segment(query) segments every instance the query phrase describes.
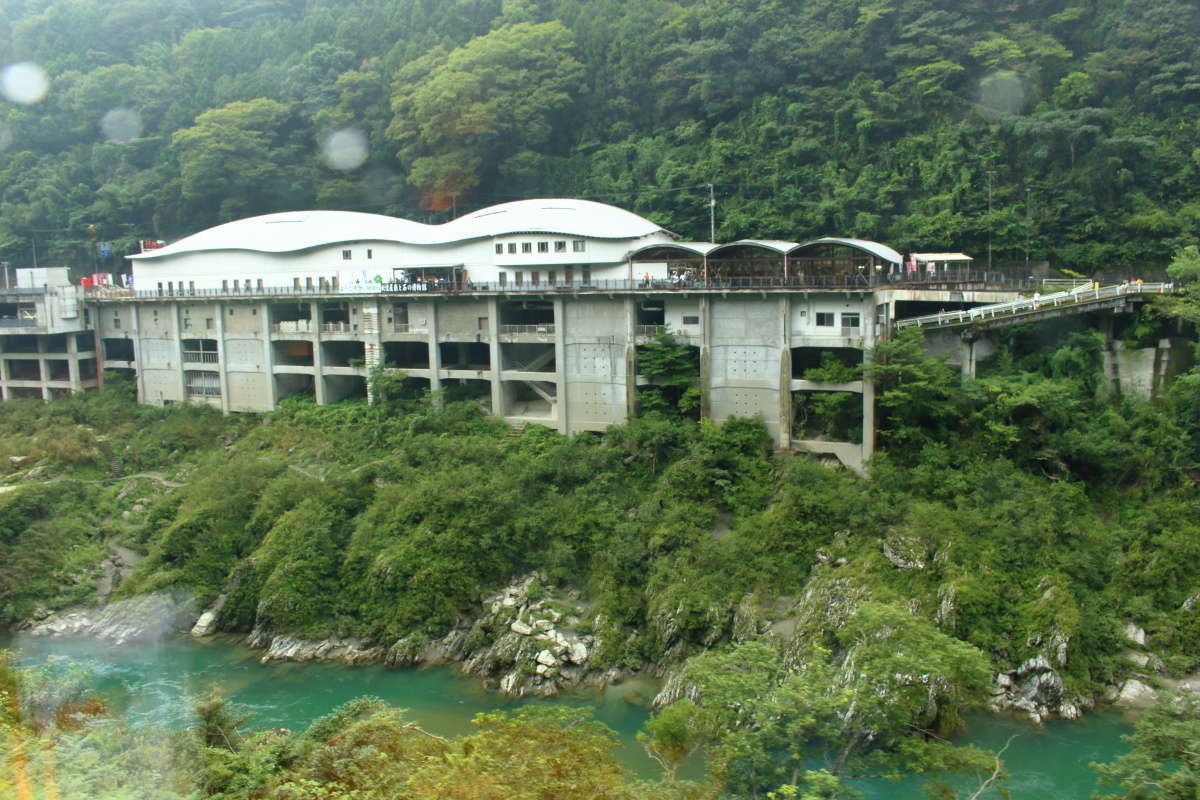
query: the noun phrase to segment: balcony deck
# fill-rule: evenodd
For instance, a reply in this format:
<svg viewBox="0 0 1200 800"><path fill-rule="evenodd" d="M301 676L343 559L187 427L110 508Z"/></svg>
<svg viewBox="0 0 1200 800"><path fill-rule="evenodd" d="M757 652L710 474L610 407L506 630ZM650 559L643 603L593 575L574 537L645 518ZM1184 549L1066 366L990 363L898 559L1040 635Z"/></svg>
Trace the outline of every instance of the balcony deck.
<svg viewBox="0 0 1200 800"><path fill-rule="evenodd" d="M574 295L727 293L788 293L812 291L865 292L882 289L1033 290L1038 284L1026 274L994 270L949 270L935 273L863 273L836 275L792 275L787 277L629 280L621 279L561 282L517 285L497 282L470 282L460 286L387 283L347 286L303 287L285 286L237 291L217 289L177 289L173 292L154 290L135 290L99 287L88 290L88 300L103 302L127 302L131 300L174 300L196 298L255 300L304 297L316 298L377 296L398 297L440 296Z"/></svg>

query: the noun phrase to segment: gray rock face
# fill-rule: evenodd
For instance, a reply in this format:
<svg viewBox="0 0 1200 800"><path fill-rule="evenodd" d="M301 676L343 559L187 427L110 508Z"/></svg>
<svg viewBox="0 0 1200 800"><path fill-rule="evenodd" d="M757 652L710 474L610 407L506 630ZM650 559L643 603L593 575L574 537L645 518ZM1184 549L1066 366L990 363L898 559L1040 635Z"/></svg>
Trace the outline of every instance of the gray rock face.
<svg viewBox="0 0 1200 800"><path fill-rule="evenodd" d="M1132 622L1127 622L1124 627L1123 631L1126 639L1130 642L1139 646L1145 647L1147 643L1147 637L1144 629Z"/></svg>
<svg viewBox="0 0 1200 800"><path fill-rule="evenodd" d="M481 601L480 616L462 621L439 640L417 633L410 634L387 646L370 646L356 639L305 640L256 628L247 639L248 645L265 650L260 660L319 660L358 664L381 661L392 667L457 663L464 674L480 677L512 696L553 696L563 689L586 683L606 686L624 676L593 671L590 663L601 643L593 636L581 634L574 627L583 616L577 593L572 600L569 593L557 598L541 576L532 575ZM531 600L534 583L541 589Z"/></svg>
<svg viewBox="0 0 1200 800"><path fill-rule="evenodd" d="M56 614L32 626L26 633L36 636L82 636L100 639L117 645L156 640L168 635L190 630L196 621L198 614L193 598L182 593L163 591L112 603L93 609L73 609Z"/></svg>
<svg viewBox="0 0 1200 800"><path fill-rule="evenodd" d="M1155 701L1155 692L1150 686L1136 679L1131 678L1122 685L1120 692L1113 704L1120 708L1140 709L1147 708L1153 705Z"/></svg>
<svg viewBox="0 0 1200 800"><path fill-rule="evenodd" d="M198 638L208 636L215 633L220 611L223 606L226 599L226 595L221 593L211 607L204 611L193 626L190 632L191 636Z"/></svg>

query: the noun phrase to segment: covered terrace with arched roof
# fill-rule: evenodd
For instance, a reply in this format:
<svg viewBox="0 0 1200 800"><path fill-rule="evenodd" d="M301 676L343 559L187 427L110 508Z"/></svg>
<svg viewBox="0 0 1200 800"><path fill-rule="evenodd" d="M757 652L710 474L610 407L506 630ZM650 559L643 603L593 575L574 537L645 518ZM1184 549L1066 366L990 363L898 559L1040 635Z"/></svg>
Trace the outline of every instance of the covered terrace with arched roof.
<svg viewBox="0 0 1200 800"><path fill-rule="evenodd" d="M639 265L665 267L670 284L698 285L737 288L774 287L809 287L848 288L872 285L881 274L899 271L902 260L900 254L886 245L864 240L826 237L803 243L775 240L740 240L725 244L691 242L657 243L633 252L630 257L633 273L640 274Z"/></svg>

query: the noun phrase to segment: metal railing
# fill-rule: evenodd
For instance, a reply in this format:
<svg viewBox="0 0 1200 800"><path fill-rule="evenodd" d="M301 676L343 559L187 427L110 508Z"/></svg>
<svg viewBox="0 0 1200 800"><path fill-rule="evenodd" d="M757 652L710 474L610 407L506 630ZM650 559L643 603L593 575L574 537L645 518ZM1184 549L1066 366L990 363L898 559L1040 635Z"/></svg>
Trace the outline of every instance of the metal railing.
<svg viewBox="0 0 1200 800"><path fill-rule="evenodd" d="M349 322L325 322L320 324L320 330L324 332L339 332L348 333L357 331L357 325Z"/></svg>
<svg viewBox="0 0 1200 800"><path fill-rule="evenodd" d="M188 363L210 363L214 364L219 362L219 356L217 352L199 351L184 351L182 355L183 362Z"/></svg>
<svg viewBox="0 0 1200 800"><path fill-rule="evenodd" d="M895 321L895 328L915 326L928 327L965 324L997 318L1031 313L1036 311L1091 303L1128 295L1162 294L1174 291L1174 283L1147 283L1137 281L1101 287L1091 283L1079 286L1072 290L1043 295L1036 294L1032 297L1004 303L999 303Z"/></svg>
<svg viewBox="0 0 1200 800"><path fill-rule="evenodd" d="M997 270L957 269L933 272L923 271L860 272L841 274L799 273L786 276L736 277L713 274L706 277L681 278L561 280L522 284L469 281L460 285L443 282L439 284L391 282L333 286L269 286L237 291L215 288L189 289L138 290L110 287L91 287L86 290L90 299L111 300L197 298L253 298L350 296L368 294L382 295L495 293L520 294L610 292L649 292L803 290L817 289L859 291L881 288L910 288L972 285L986 288L1033 290L1040 284L1027 273Z"/></svg>
<svg viewBox="0 0 1200 800"><path fill-rule="evenodd" d="M283 333L308 333L313 331L312 321L307 319L290 320L273 323L270 329L274 332Z"/></svg>
<svg viewBox="0 0 1200 800"><path fill-rule="evenodd" d="M2 318L0 321L0 328L13 328L38 327L38 320L35 318Z"/></svg>
<svg viewBox="0 0 1200 800"><path fill-rule="evenodd" d="M635 335L655 335L667 332L667 326L663 325L635 325Z"/></svg>
<svg viewBox="0 0 1200 800"><path fill-rule="evenodd" d="M556 326L552 323L543 323L541 324L503 324L499 326L499 333L520 334L530 333L537 334L553 334Z"/></svg>

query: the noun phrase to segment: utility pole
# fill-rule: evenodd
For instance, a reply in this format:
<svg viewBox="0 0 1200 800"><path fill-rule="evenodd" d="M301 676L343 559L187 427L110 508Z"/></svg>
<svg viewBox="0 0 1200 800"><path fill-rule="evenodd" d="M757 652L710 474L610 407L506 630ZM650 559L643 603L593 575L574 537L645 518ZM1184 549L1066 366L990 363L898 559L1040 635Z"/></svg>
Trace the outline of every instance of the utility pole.
<svg viewBox="0 0 1200 800"><path fill-rule="evenodd" d="M991 271L993 264L992 242L993 232L992 210L993 190L993 180L996 173L995 170L987 170L988 188L988 270Z"/></svg>
<svg viewBox="0 0 1200 800"><path fill-rule="evenodd" d="M1032 190L1028 186L1026 190L1027 198L1026 206L1027 216L1026 255L1026 271L1028 272L1030 260L1030 253L1033 227L1032 216Z"/></svg>
<svg viewBox="0 0 1200 800"><path fill-rule="evenodd" d="M715 212L716 204L713 183L708 183L710 215L710 242L715 242Z"/></svg>

